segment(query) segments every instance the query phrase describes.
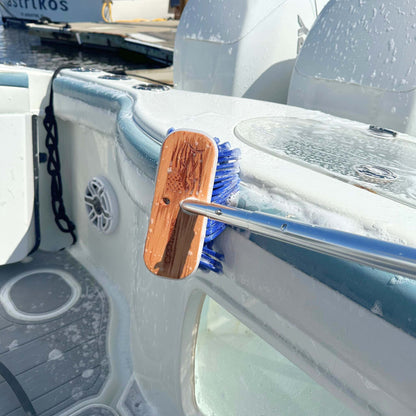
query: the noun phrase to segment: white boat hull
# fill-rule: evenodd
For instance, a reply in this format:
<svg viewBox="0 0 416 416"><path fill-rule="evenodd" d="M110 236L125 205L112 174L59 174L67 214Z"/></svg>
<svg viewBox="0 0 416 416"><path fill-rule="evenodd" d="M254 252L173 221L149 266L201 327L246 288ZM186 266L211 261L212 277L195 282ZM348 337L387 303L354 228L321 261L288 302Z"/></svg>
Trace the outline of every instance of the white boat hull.
<svg viewBox="0 0 416 416"><path fill-rule="evenodd" d="M41 19L46 19L52 22L103 22L102 9L103 4L102 0L91 0L87 1L79 0L3 0L0 4L0 11L4 21L37 21ZM112 17L114 21L120 20L164 18L168 16L168 6L169 4L167 0L114 0L112 6Z"/></svg>
<svg viewBox="0 0 416 416"><path fill-rule="evenodd" d="M278 241L249 227L227 228L212 247L224 254L222 274L200 270L181 280L157 277L148 270L143 258L161 146L171 128L201 132L241 150L239 208L288 218L277 230L290 236L292 220L307 224L310 230L318 231L324 227L360 235L367 245L360 253L365 256L372 247L382 259L381 241L399 244L402 258L410 251L416 265L416 198L413 169L416 158L416 138L401 132L370 128L365 124L316 111L269 102L170 89L99 71L65 68L54 78L50 72L12 66L0 66L1 177L0 186L0 228L3 232L0 259L0 363L5 362L40 415L91 416L91 405L104 416L168 415L172 416L225 415L368 416L416 416L416 273L403 277L399 269L380 270L379 263L363 263L291 241ZM14 415L19 406L8 387L13 383L0 382L0 416ZM383 171L385 164L396 176L381 175L363 183L362 168L349 175L356 166L371 163L376 155L377 161L367 172ZM70 231L69 224L76 224L76 241L62 231ZM53 113L48 106L51 81L53 86ZM315 242L324 241L317 231ZM62 181L57 180L58 165ZM46 285L42 291L36 281Z"/></svg>
<svg viewBox="0 0 416 416"><path fill-rule="evenodd" d="M272 365L258 356L248 363L266 373L270 371L273 382L264 400L283 406L296 402L307 408L317 400L335 414L352 415L348 407L362 414L414 416L415 355L416 341L412 320L414 316L414 282L352 263L342 261L251 234L229 229L217 241L217 246L225 255L224 274L198 272L180 282L153 276L143 262L144 240L148 222L160 145L169 127L198 129L242 149L241 175L244 180L240 201L252 209L286 212L305 222L415 245L415 210L407 205L357 187L284 159L277 161L274 156L246 145L235 134L235 127L248 117L275 116L304 119L323 119L329 124L338 123L339 119L307 110L270 103L174 90L140 90L133 79L118 80L101 72L85 73L66 70L54 81L54 108L58 122L64 199L68 214L77 227L78 242L66 251L87 269L104 289L111 305L111 322L108 335L111 372L101 393L93 400L101 405L118 403L121 416L136 415L126 411L131 390L143 408L153 408L156 414L178 416L193 414L209 414L216 402L223 408L222 414L233 414L230 403L210 400L210 394L221 395L224 390L238 400L242 415L259 413L260 400L250 394L258 388L258 378L242 368L254 354L244 354L245 346L258 336L282 356ZM38 114L39 152L46 153L42 121L51 73L1 66L1 94L15 94L13 113ZM3 265L0 270L10 272L37 265L43 251L56 251L71 244L70 238L57 229L50 206L50 180L45 164L39 164L40 252L15 265ZM118 200L118 223L110 233L100 232L91 221L85 202L86 189L91 178L106 178ZM288 377L294 384L299 377L283 370L289 366L302 372L302 382L313 389L315 394L298 396L294 386L287 402L278 400L276 387ZM229 356L222 356L228 366L218 364L228 380L221 384L203 368L217 354L226 353L222 341L227 341ZM66 352L50 344L51 361L69 358ZM0 216L5 223L31 213L29 202L25 211ZM208 313L206 337L198 338L198 329L203 333L202 305ZM36 399L35 382L24 385L30 397ZM73 274L73 264L66 261L56 267ZM366 125L344 120L345 127L368 129ZM6 102L0 108L4 118L10 115L11 105ZM89 378L93 367L81 370L80 380ZM9 342L16 355L20 354L15 336ZM234 368L243 371L243 384L234 376ZM225 324L226 311L239 320ZM8 198L0 207L3 211L15 200ZM323 416L318 407L305 414ZM84 397L79 396L78 406L89 397L87 389ZM65 345L72 341L72 334L68 332ZM403 313L395 307L403 303ZM8 195L6 182L3 194Z"/></svg>

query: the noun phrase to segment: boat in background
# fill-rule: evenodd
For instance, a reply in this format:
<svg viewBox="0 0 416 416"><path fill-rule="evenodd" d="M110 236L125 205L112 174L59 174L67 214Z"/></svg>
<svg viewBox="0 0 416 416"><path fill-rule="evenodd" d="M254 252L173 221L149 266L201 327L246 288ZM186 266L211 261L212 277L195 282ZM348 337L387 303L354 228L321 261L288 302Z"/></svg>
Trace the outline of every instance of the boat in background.
<svg viewBox="0 0 416 416"><path fill-rule="evenodd" d="M0 375L0 416L229 416L278 415L291 416L415 416L416 410L416 167L415 106L416 76L414 54L416 7L406 0L381 3L330 0L318 15L292 65L291 76L272 80L287 89L287 104L227 95L228 87L220 95L153 84L93 69L67 68L54 72L8 65L0 65L0 230ZM202 58L195 45L202 44L205 64L211 62L210 80L229 79L223 60L232 55L239 80L256 61L262 25L274 20L272 0L229 2L211 0L219 14L232 3L235 7L226 28L204 27L204 15L199 15L201 40L193 20L201 1L190 0L180 23L184 32L193 28L175 47L179 55L183 46L197 51L180 55L182 72L189 58L191 85L205 84L206 69L191 61ZM200 186L192 200L181 201L176 221L168 223L163 215L177 203L170 195L154 192L159 167L164 165L170 188L176 196L187 193L199 181L180 182L181 176L204 172L202 153L217 141L231 143L222 147L218 178L224 178L224 163L240 154L240 188L232 200L212 205L198 201ZM209 255L222 267L199 268L183 279L163 278L145 239L156 228L151 205L158 206L160 237L163 261L174 259L181 248L183 258L200 255L200 247L176 244L175 228L197 222L189 211L231 224L209 247ZM173 154L187 155L187 163L169 163L163 145L184 137L194 138ZM290 12L289 34L283 38L292 54L299 42L297 15L302 16L304 1L299 13ZM259 68L251 84L267 69L259 58ZM276 47L276 64L288 60ZM238 15L238 4L250 11L250 16ZM251 61L239 55L244 49L252 54ZM228 40L220 35L235 30ZM250 89L241 84L238 95ZM280 6L299 1L281 1Z"/></svg>
<svg viewBox="0 0 416 416"><path fill-rule="evenodd" d="M88 0L88 1L76 0L0 0L0 11L2 18L4 24L18 24L43 21L49 23L92 22L106 22L127 21L163 19L173 15L169 13L169 0Z"/></svg>
<svg viewBox="0 0 416 416"><path fill-rule="evenodd" d="M296 58L308 34L318 15L328 0L315 0L279 1L271 0L258 2L252 1L229 0L225 2L199 0L192 2L185 8L176 33L174 60L174 72L175 84L179 89L215 94L220 94L286 103L291 75ZM252 60L254 50L256 58Z"/></svg>

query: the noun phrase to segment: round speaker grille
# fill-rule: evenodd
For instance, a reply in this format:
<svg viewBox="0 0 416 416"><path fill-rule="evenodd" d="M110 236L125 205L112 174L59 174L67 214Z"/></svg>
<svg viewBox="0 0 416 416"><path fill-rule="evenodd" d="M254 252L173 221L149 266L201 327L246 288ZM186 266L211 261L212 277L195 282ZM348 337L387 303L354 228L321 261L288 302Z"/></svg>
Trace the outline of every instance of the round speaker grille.
<svg viewBox="0 0 416 416"><path fill-rule="evenodd" d="M118 212L119 214L117 198L113 189L108 181L102 177L95 177L89 181L86 189L84 199L89 220L93 226L103 233L108 234L113 232L117 226L118 222Z"/></svg>

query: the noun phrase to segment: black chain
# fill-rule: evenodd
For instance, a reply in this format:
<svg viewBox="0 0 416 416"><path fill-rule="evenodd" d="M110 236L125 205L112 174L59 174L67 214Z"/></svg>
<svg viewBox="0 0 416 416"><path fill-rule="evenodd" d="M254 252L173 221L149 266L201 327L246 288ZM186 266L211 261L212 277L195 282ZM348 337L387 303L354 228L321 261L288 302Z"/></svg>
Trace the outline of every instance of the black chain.
<svg viewBox="0 0 416 416"><path fill-rule="evenodd" d="M46 146L48 150L48 155L47 170L51 178L51 195L52 209L55 216L55 223L62 232L71 234L74 244L76 243L77 239L75 232L75 225L70 219L66 213L63 198L63 191L61 175L61 167L58 146L58 129L53 106L53 83L59 72L63 69L72 67L63 66L56 69L51 80L50 97L49 105L45 109L45 117L43 123L47 133L46 138Z"/></svg>

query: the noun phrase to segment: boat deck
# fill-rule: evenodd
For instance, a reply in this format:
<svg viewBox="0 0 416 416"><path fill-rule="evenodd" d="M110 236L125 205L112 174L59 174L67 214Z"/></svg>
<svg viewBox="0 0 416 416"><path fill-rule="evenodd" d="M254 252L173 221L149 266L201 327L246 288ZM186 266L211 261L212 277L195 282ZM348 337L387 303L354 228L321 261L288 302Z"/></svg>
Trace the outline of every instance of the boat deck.
<svg viewBox="0 0 416 416"><path fill-rule="evenodd" d="M173 61L173 54L176 31L179 22L175 20L168 20L166 21L154 21L135 23L104 23L82 22L67 24L27 24L29 32L40 37L42 41L70 44L79 47L96 48L108 50L122 50L137 54L141 54L150 59L166 65L171 65Z"/></svg>
<svg viewBox="0 0 416 416"><path fill-rule="evenodd" d="M108 408L104 406L91 406L73 415L74 416L117 416L115 412L109 408Z"/></svg>
<svg viewBox="0 0 416 416"><path fill-rule="evenodd" d="M109 374L109 362L107 348L107 339L109 315L109 302L102 288L86 269L65 252L53 253L38 252L21 263L4 266L0 269L0 362L4 364L18 381L35 408L38 416L53 416L87 398L95 396L100 392ZM0 416L24 416L24 412L10 386L4 379L0 378ZM102 407L93 411L84 410L79 415L113 415L112 410Z"/></svg>

